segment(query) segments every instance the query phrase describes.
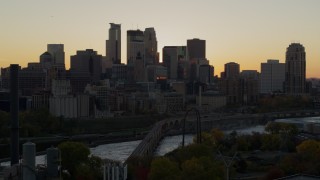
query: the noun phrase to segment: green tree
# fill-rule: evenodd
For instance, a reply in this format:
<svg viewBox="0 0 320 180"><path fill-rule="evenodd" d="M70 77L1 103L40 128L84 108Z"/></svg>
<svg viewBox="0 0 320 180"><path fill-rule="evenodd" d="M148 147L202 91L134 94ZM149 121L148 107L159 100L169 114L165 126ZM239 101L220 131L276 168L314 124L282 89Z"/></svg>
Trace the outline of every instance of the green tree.
<svg viewBox="0 0 320 180"><path fill-rule="evenodd" d="M264 150L279 150L280 146L280 136L277 134L263 134L262 137L262 144L261 149Z"/></svg>
<svg viewBox="0 0 320 180"><path fill-rule="evenodd" d="M180 179L180 169L178 168L178 164L172 161L165 157L162 157L154 159L151 164L151 169L149 175L149 179L152 180L173 180Z"/></svg>
<svg viewBox="0 0 320 180"><path fill-rule="evenodd" d="M62 168L68 170L68 172L72 175L70 176L74 176L76 171L77 166L83 164L87 163L89 159L88 157L90 153L90 151L88 147L81 143L77 142L72 142L68 141L70 142L64 142L58 145L59 150L60 148L61 154L62 164Z"/></svg>
<svg viewBox="0 0 320 180"><path fill-rule="evenodd" d="M246 138L244 137L246 136L239 136L236 141L237 150L242 151L248 151L249 147L249 143L248 143Z"/></svg>
<svg viewBox="0 0 320 180"><path fill-rule="evenodd" d="M76 171L75 175L77 180L89 180L102 179L103 177L102 170L102 166L103 162L102 162L101 158L94 156L90 156L87 162L88 163L83 163L77 166L76 167Z"/></svg>
<svg viewBox="0 0 320 180"><path fill-rule="evenodd" d="M184 179L194 180L211 179L215 179L220 180L218 179L223 179L224 175L224 171L222 166L214 163L213 160L208 157L202 157L200 158L193 158L184 162L182 165L182 169L181 178Z"/></svg>

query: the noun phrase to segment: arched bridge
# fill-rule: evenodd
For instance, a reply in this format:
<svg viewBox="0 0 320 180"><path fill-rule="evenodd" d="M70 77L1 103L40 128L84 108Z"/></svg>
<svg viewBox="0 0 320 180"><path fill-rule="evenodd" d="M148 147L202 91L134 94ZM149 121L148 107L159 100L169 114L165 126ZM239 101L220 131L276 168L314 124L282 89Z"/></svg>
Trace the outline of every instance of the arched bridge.
<svg viewBox="0 0 320 180"><path fill-rule="evenodd" d="M281 112L258 114L237 115L233 116L221 116L223 117L216 116L203 118L201 121L197 122L197 129L203 127L202 129L207 131L213 129L211 128L227 129L231 130L243 127L248 127L261 124L265 125L269 121L271 121L275 119L284 118L302 117L319 116L320 114L320 110L302 110L300 111ZM160 121L156 123L147 135L141 142L128 158L129 159L133 157L152 156L159 143L169 130L173 129L182 128L182 121L187 117L181 118L172 118ZM189 118L194 120L189 122L186 128L187 130L192 128L195 129L195 117Z"/></svg>

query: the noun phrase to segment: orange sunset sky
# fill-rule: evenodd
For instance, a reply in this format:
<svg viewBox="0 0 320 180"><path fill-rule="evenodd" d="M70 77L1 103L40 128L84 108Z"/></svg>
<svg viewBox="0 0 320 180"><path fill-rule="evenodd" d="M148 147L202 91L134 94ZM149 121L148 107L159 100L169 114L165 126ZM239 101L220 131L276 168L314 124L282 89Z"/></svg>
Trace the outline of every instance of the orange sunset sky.
<svg viewBox="0 0 320 180"><path fill-rule="evenodd" d="M231 61L239 63L241 70L254 69L260 71L260 63L265 62L269 59L278 59L284 63L286 49L291 42L299 42L305 46L307 57L307 77L320 77L320 48L320 0L270 0L266 1L252 0L226 0L222 1L214 0L115 0L96 0L92 1L84 0L71 1L67 0L31 0L25 1L12 0L0 2L0 67L5 67L14 62L26 67L27 62L38 62L40 54L46 51L46 44L60 43L64 44L66 56L66 67L69 68L70 56L76 54L76 50L93 49L105 56L105 41L108 37L109 22L121 24L122 36L122 63L126 63L126 31L132 29L139 29L143 30L147 27L155 27L160 55L164 46L186 45L186 39L198 38L206 40L206 55L211 65L215 66L215 74L219 76L224 64Z"/></svg>

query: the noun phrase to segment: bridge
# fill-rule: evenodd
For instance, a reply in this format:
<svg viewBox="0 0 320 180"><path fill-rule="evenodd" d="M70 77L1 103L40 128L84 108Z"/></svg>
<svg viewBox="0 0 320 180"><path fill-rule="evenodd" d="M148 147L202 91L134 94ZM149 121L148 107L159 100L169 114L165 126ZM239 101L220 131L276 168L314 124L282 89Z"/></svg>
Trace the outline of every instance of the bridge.
<svg viewBox="0 0 320 180"><path fill-rule="evenodd" d="M318 110L304 110L298 111L276 112L272 113L252 114L243 114L228 116L216 114L202 117L200 125L204 131L209 131L214 128L225 130L235 129L248 127L258 125L263 125L267 124L267 122L275 120L275 119L284 118L307 117L318 116L320 115L320 109ZM189 133L196 132L195 120L194 122L195 117L193 117L186 119L186 117L182 118L177 117L164 120L157 122L129 157L128 160L134 157L152 156L162 138L166 135L169 130L174 129L182 128L184 118L186 120L185 125L185 130ZM178 132L181 133L181 131Z"/></svg>

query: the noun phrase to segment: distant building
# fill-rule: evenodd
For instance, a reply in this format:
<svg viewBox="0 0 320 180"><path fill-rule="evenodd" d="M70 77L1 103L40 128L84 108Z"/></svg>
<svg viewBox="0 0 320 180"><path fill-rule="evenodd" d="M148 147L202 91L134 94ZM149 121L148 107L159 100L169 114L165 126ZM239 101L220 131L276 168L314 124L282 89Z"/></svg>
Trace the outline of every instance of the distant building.
<svg viewBox="0 0 320 180"><path fill-rule="evenodd" d="M19 70L19 89L21 93L21 95L30 96L34 93L38 91L41 91L46 89L46 72L42 70L40 63L28 63L28 67L20 69ZM1 75L3 87L5 89L9 89L10 71L10 67L6 67L8 68L1 68Z"/></svg>
<svg viewBox="0 0 320 180"><path fill-rule="evenodd" d="M40 55L40 63L43 69L50 69L53 65L53 59L52 55L48 52L44 52L44 53Z"/></svg>
<svg viewBox="0 0 320 180"><path fill-rule="evenodd" d="M229 78L225 79L221 79L219 82L219 84L220 92L226 96L227 104L229 105L242 104L243 102L243 84L240 78Z"/></svg>
<svg viewBox="0 0 320 180"><path fill-rule="evenodd" d="M186 46L165 46L163 49L163 64L166 68L167 66L168 74L168 78L171 79L178 79L182 80L187 78L188 77L189 65L188 58L188 54Z"/></svg>
<svg viewBox="0 0 320 180"><path fill-rule="evenodd" d="M164 101L166 105L166 112L170 113L174 113L183 111L185 106L184 105L184 99L183 94L178 93L174 92L168 92L163 94Z"/></svg>
<svg viewBox="0 0 320 180"><path fill-rule="evenodd" d="M265 94L276 92L283 92L283 88L285 79L285 63L279 63L279 60L268 60L267 63L261 63L261 70L260 93Z"/></svg>
<svg viewBox="0 0 320 180"><path fill-rule="evenodd" d="M206 57L206 42L207 41L198 39L194 38L196 39L191 39L187 40L187 47L189 55L190 60L195 59L193 58L200 59L205 59Z"/></svg>
<svg viewBox="0 0 320 180"><path fill-rule="evenodd" d="M209 65L209 61L207 59L197 58L192 58L194 59L190 59L189 63L190 63L189 77L189 81L193 82L194 81L200 81L200 67L203 66L202 70L206 69L204 68L206 67L202 65ZM207 78L205 77L204 77L206 73L201 73L202 77L203 78ZM202 80L206 81L203 79L202 79Z"/></svg>
<svg viewBox="0 0 320 180"><path fill-rule="evenodd" d="M207 91L202 93L201 97L200 96L196 96L196 104L199 104L201 98L201 108L207 110L214 110L218 108L222 108L222 107L226 106L227 103L226 96L219 93L220 92L211 91Z"/></svg>
<svg viewBox="0 0 320 180"><path fill-rule="evenodd" d="M113 64L112 66L112 70L111 79L117 81L124 81L126 80L128 75L127 70L127 65L123 64Z"/></svg>
<svg viewBox="0 0 320 180"><path fill-rule="evenodd" d="M157 65L159 62L159 54L157 50L157 42L156 33L154 29L154 28L150 27L152 28L146 28L144 32L144 37L145 53L145 57L146 65Z"/></svg>
<svg viewBox="0 0 320 180"><path fill-rule="evenodd" d="M81 72L72 70L68 70L70 71L67 71L67 78L68 80L69 78L72 89L71 87L73 93L83 93L86 86L88 84L92 83L92 78L89 72Z"/></svg>
<svg viewBox="0 0 320 180"><path fill-rule="evenodd" d="M106 57L114 63L112 64L121 64L121 24L118 24L110 23L109 34L109 40L106 41Z"/></svg>
<svg viewBox="0 0 320 180"><path fill-rule="evenodd" d="M214 67L210 65L206 64L204 64L199 66L199 81L202 83L204 83L208 84L213 83L214 77Z"/></svg>
<svg viewBox="0 0 320 180"><path fill-rule="evenodd" d="M241 84L241 88L243 99L243 104L246 105L253 105L257 103L259 98L259 94L260 76L259 72L256 71L258 70L243 70L240 74L241 80L240 78Z"/></svg>
<svg viewBox="0 0 320 180"><path fill-rule="evenodd" d="M177 46L165 46L163 49L163 59L162 61L164 66L167 68L168 76L169 79L177 79L178 63L178 59Z"/></svg>
<svg viewBox="0 0 320 180"><path fill-rule="evenodd" d="M128 30L127 33L127 65L133 65L138 56L142 58L143 62L145 60L145 56L144 37L144 32L140 30Z"/></svg>
<svg viewBox="0 0 320 180"><path fill-rule="evenodd" d="M221 78L238 78L240 74L240 65L238 63L232 62L228 62L230 63L226 63L224 66L224 77Z"/></svg>
<svg viewBox="0 0 320 180"><path fill-rule="evenodd" d="M47 47L47 52L51 54L52 58L52 65L59 68L60 69L65 69L65 58L64 45L62 44L48 44Z"/></svg>
<svg viewBox="0 0 320 180"><path fill-rule="evenodd" d="M88 118L90 115L90 97L87 95L80 94L76 95L71 94L71 85L69 81L70 80L54 80L52 86L52 95L49 99L49 109L51 114L57 117L72 118Z"/></svg>
<svg viewBox="0 0 320 180"><path fill-rule="evenodd" d="M285 78L285 91L287 94L296 95L300 95L305 93L306 92L305 87L306 89L306 54L304 46L298 43L293 43L288 46L286 53Z"/></svg>
<svg viewBox="0 0 320 180"><path fill-rule="evenodd" d="M150 82L156 82L158 78L159 79L167 79L167 68L163 66L159 65L148 65L146 69L146 73L147 81Z"/></svg>
<svg viewBox="0 0 320 180"><path fill-rule="evenodd" d="M102 56L98 54L97 53L97 52L91 49L87 49L84 51L77 51L77 55L71 56L70 78L73 89L74 87L74 82L78 80L79 79L85 78L89 78L91 83L92 82L96 82L100 80L102 72L101 67L101 62ZM83 92L84 88L86 84L85 85L81 87L80 92Z"/></svg>
<svg viewBox="0 0 320 180"><path fill-rule="evenodd" d="M128 76L128 80L129 82L140 81L144 80L144 76L145 68L145 55L144 36L144 32L139 30L131 30L127 31L127 56Z"/></svg>
<svg viewBox="0 0 320 180"><path fill-rule="evenodd" d="M32 95L32 101L31 108L34 109L43 109L41 108L49 109L49 105L50 93L49 91L40 91Z"/></svg>

